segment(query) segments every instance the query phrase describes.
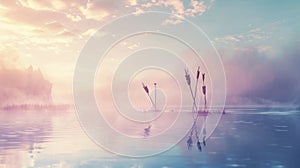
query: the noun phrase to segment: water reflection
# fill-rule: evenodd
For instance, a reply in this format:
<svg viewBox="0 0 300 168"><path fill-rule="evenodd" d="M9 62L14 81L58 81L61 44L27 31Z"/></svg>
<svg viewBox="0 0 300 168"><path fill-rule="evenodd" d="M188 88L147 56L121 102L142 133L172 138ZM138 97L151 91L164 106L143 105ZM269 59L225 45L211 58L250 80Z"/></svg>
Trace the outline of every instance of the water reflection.
<svg viewBox="0 0 300 168"><path fill-rule="evenodd" d="M147 128L144 128L144 136L146 137L150 136L150 133L152 125L150 123Z"/></svg>
<svg viewBox="0 0 300 168"><path fill-rule="evenodd" d="M0 165L4 165L8 167L22 167L27 166L29 167L34 165L34 161L36 157L43 149L43 143L48 141L50 135L52 130L51 123L51 118L47 112L43 114L48 117L42 117L38 113L34 112L21 112L1 111L0 114Z"/></svg>
<svg viewBox="0 0 300 168"><path fill-rule="evenodd" d="M201 118L203 118L203 122L200 122L201 117L200 117L198 113L196 117L194 120L194 122L190 130L189 129L189 134L186 136L188 137L186 142L187 144L187 149L190 150L192 149L194 143L193 139L196 139L196 143L198 151L202 152L202 148L201 144L202 142L203 146L206 146L206 140L207 130L206 132L207 126L207 115L205 115Z"/></svg>
<svg viewBox="0 0 300 168"><path fill-rule="evenodd" d="M209 140L210 144L207 148L210 150L209 163L220 162L225 164L229 167L278 167L276 166L285 167L298 167L300 164L295 157L300 154L299 150L298 139L300 138L297 129L299 132L299 123L294 121L299 119L299 112L294 113L291 115L287 115L283 116L282 113L271 113L270 109L253 109L254 112L250 114L245 113L241 110L234 110L228 115L224 115L220 124L214 134ZM280 125L288 131L277 131L273 129ZM284 148L287 146L294 146L291 148ZM248 109L247 111L252 111Z"/></svg>
<svg viewBox="0 0 300 168"><path fill-rule="evenodd" d="M12 112L0 112L0 167L146 167L211 167L209 168L219 167L299 167L300 163L298 157L300 154L299 135L300 127L299 123L300 117L300 113L296 112L283 115L281 114L269 113L264 109L247 109L243 112L242 109L228 109L226 115L223 115L221 121L211 137L206 137L206 118L202 115L197 125L197 129L187 135L187 138L180 142L172 149L158 156L139 159L134 158L118 157L100 148L91 141L84 133L79 125L74 112ZM148 124L143 131L149 135L154 127ZM111 139L116 142L123 141L120 139ZM160 143L167 143L163 139Z"/></svg>

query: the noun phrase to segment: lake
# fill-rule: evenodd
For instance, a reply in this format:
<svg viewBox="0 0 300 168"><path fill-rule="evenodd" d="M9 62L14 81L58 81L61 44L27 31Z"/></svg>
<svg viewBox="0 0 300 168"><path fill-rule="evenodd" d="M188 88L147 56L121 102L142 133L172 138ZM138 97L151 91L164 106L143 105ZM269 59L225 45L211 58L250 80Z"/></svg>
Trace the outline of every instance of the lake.
<svg viewBox="0 0 300 168"><path fill-rule="evenodd" d="M300 118L300 111L294 108L282 107L233 107L227 109L213 133L206 139L206 145L202 144L202 151L199 151L196 144L190 149L187 148L187 137L184 138L172 148L160 154L148 157L138 158L134 158L115 155L103 149L94 143L85 133L80 125L74 110L46 110L38 111L30 110L0 111L0 168L13 167L70 167L125 168L162 168L203 167L208 168L231 167L274 168L296 168L300 167L300 126L299 122ZM185 113L188 118L193 114ZM113 141L122 141L122 139L113 139ZM158 147L160 142L155 142Z"/></svg>

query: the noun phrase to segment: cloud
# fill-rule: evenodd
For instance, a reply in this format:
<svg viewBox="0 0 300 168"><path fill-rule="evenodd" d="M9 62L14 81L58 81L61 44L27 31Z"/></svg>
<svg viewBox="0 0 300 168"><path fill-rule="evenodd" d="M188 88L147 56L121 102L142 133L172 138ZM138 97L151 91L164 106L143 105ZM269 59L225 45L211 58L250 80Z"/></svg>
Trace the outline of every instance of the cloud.
<svg viewBox="0 0 300 168"><path fill-rule="evenodd" d="M215 38L215 41L218 42L226 43L227 44L231 42L238 42L241 40L237 38L239 37L232 35L227 35L227 36L219 38Z"/></svg>
<svg viewBox="0 0 300 168"><path fill-rule="evenodd" d="M24 24L34 26L40 26L46 23L56 20L60 20L59 18L63 17L62 16L62 14L56 12L50 11L39 11L32 9L24 7L23 7L20 5L15 4L8 7L10 8L4 12L3 15L3 17L5 17L0 19L8 23L20 24Z"/></svg>
<svg viewBox="0 0 300 168"><path fill-rule="evenodd" d="M0 18L1 24L0 31L3 35L0 40L2 44L9 44L15 46L21 45L27 47L35 45L41 48L43 44L47 45L43 47L45 47L49 45L53 45L58 42L59 43L63 43L65 44L71 41L75 38L79 38L79 35L73 32L72 27L68 27L67 17L61 13L56 12L47 10L40 11L33 9L25 7L17 3L14 4L2 3L2 6L4 6L8 9L3 10ZM68 36L65 35L68 34Z"/></svg>
<svg viewBox="0 0 300 168"><path fill-rule="evenodd" d="M78 15L68 14L66 14L67 18L71 19L73 22L78 22L82 20L82 17Z"/></svg>
<svg viewBox="0 0 300 168"><path fill-rule="evenodd" d="M140 3L136 0L113 0L115 1L107 0L94 0L92 1L88 1L87 3L78 5L79 10L80 8L81 15L82 15L87 19L93 20L96 21L104 21L104 20L112 17L130 13L136 13L140 11L141 10L137 10Z"/></svg>
<svg viewBox="0 0 300 168"><path fill-rule="evenodd" d="M150 10L156 7L160 7L164 9L169 9L172 15L169 19L168 19L162 24L173 24L175 25L181 23L185 17L193 17L201 15L205 12L210 8L214 1L207 1L203 0L201 1L191 0L189 4L187 5L184 4L184 1L178 0L153 0L151 1L141 2L138 6L140 10Z"/></svg>
<svg viewBox="0 0 300 168"><path fill-rule="evenodd" d="M277 40L282 40L281 33L279 33L283 30L279 30L279 27L283 27L284 22L279 20L277 21L263 24L259 26L255 27L253 25L249 24L247 30L243 32L241 32L234 34L227 34L223 36L219 37L214 37L213 40L217 45L224 45L232 44L236 45L237 44L245 44L249 46L249 44L252 45L256 45L260 43L266 43L266 42L270 43L270 40L279 41Z"/></svg>
<svg viewBox="0 0 300 168"><path fill-rule="evenodd" d="M48 22L39 27L38 27L34 29L35 33L40 34L46 35L44 34L51 35L58 34L66 30L64 26L64 25L59 22L55 21L51 21L53 22Z"/></svg>
<svg viewBox="0 0 300 168"><path fill-rule="evenodd" d="M45 0L19 0L19 2L23 7L30 8L36 10L45 10L54 11L60 9L64 9L67 5L64 1L58 0L49 1Z"/></svg>
<svg viewBox="0 0 300 168"><path fill-rule="evenodd" d="M130 5L132 6L136 6L138 2L137 1L139 0L128 0Z"/></svg>
<svg viewBox="0 0 300 168"><path fill-rule="evenodd" d="M0 6L5 7L0 14L1 17L0 20L4 26L0 28L1 31L10 30L14 34L20 36L31 36L38 37L41 35L52 35L55 31L56 35L59 35L58 30L59 32L63 31L73 32L75 26L70 26L71 23L80 21L82 18L79 11L79 7L83 4L75 3L76 5L71 7L76 8L75 13L73 8L69 9L68 10L67 5L71 5L74 3L65 3L65 1L58 0L52 1L40 0L42 1L32 0L20 0L14 3L0 2Z"/></svg>
<svg viewBox="0 0 300 168"><path fill-rule="evenodd" d="M202 14L208 7L211 1L205 1L186 3L184 1L176 0L159 1L155 0L148 1L140 0L92 0L88 1L74 0L67 1L61 0L47 1L49 0L25 0L7 1L0 1L0 32L1 34L0 43L9 46L15 46L22 55L16 52L6 50L9 54L1 50L1 79L18 83L29 83L33 86L39 87L23 78L29 71L19 62L21 58L25 60L27 68L30 64L37 65L45 70L45 74L54 82L55 93L66 89L63 87L57 86L59 82L64 81L60 78L67 76L70 81L73 73L64 71L65 76L55 68L46 69L51 66L61 65L65 66L74 67L75 59L86 39L91 35L106 21L115 17L131 13L140 14L147 10L151 11L154 10L167 11L173 14L165 24L178 24L186 17L191 17ZM17 95L9 94L7 86L0 91L4 94L4 89L6 96L12 96L11 100L19 95L21 98L20 102L24 100L24 96L28 93L15 91L24 89L24 87L14 86L15 90L11 91ZM43 83L47 85L43 80L43 75L41 75L37 83ZM37 70L32 70L32 75L35 76L39 73ZM127 46L130 48L139 47L137 45ZM6 72L13 76L5 76ZM17 76L21 77L19 82ZM100 35L106 34L104 32Z"/></svg>
<svg viewBox="0 0 300 168"><path fill-rule="evenodd" d="M44 79L43 75L39 69L34 70L32 66L26 69L24 69L20 63L20 57L15 49L11 48L1 48L0 53L0 97L0 106L15 104L34 103L51 103L52 98L51 97L51 90L52 86L50 82Z"/></svg>
<svg viewBox="0 0 300 168"><path fill-rule="evenodd" d="M199 14L200 15L205 12L208 8L204 3L204 1L201 1L191 0L191 3L190 3L192 7L192 8L186 10L186 15L189 16L195 16L195 14Z"/></svg>
<svg viewBox="0 0 300 168"><path fill-rule="evenodd" d="M100 6L95 3L90 3L90 2L85 6L80 7L80 10L87 20L88 19L92 19L97 21L101 21L102 20L110 14L110 13L107 8L106 10L104 7Z"/></svg>
<svg viewBox="0 0 300 168"><path fill-rule="evenodd" d="M165 21L164 24L180 24L185 17L193 17L196 15L200 15L206 11L211 6L212 2L207 0L199 1L192 0L189 4L185 4L182 0L154 0L150 1L130 0L125 1L121 0L112 1L110 0L102 0L82 1L74 0L70 1L56 0L52 1L44 0L20 0L16 1L1 1L0 6L1 10L0 15L0 20L3 25L0 29L2 32L6 31L19 37L22 36L28 40L29 36L32 43L35 39L38 43L43 40L40 38L47 38L56 37L61 39L65 37L68 37L65 42L70 41L69 36L58 36L66 33L62 33L62 31L67 32L75 38L88 37L85 33L88 29L92 29L99 26L99 21L103 22L111 18L125 14L131 13L136 14L140 14L148 10L166 10L172 13L172 16ZM49 44L54 42L49 41ZM4 41L5 44L8 41Z"/></svg>
<svg viewBox="0 0 300 168"><path fill-rule="evenodd" d="M277 21L275 22L267 23L257 27L250 25L247 31L241 33L226 35L222 37L214 38L214 43L220 52L224 61L227 79L229 102L242 103L262 104L275 103L299 103L300 99L298 95L300 91L300 87L298 86L300 82L299 76L296 72L300 70L295 63L300 61L299 50L296 44L300 43L295 39L286 40L284 43L278 41L281 37L281 30L278 30L278 26L282 25L283 21Z"/></svg>
<svg viewBox="0 0 300 168"><path fill-rule="evenodd" d="M125 1L96 0L90 1L79 1L75 0L66 2L61 0L50 1L44 0L21 0L17 1L6 1L0 2L0 19L1 23L0 32L10 32L1 34L10 34L10 37L7 37L6 40L11 38L11 36L24 39L30 39L30 41L39 43L41 41L46 42L41 38L51 39L52 37L60 39L65 43L69 42L71 36L66 36L66 34L73 35L73 38L79 38L86 35L83 33L88 30L99 26L98 21L102 21L113 15L125 13L124 6L129 4L129 2ZM53 40L49 40L48 44L53 44ZM2 39L3 43L9 42ZM62 38L66 38L64 42ZM75 22L76 26L73 26ZM57 40L54 40L55 43ZM13 43L15 42L9 41Z"/></svg>
<svg viewBox="0 0 300 168"><path fill-rule="evenodd" d="M0 47L0 69L7 69L16 68L20 68L21 64L20 62L20 58L17 51L12 47Z"/></svg>
<svg viewBox="0 0 300 168"><path fill-rule="evenodd" d="M251 43L256 42L254 43L260 42L266 40L270 38L270 36L269 34L262 31L259 31L259 29L250 29L250 30L244 33L235 34L231 35L227 35L223 37L218 37L214 38L214 41L218 44L224 44L245 43Z"/></svg>
<svg viewBox="0 0 300 168"><path fill-rule="evenodd" d="M269 48L265 46L257 46L259 47L246 48L238 50L230 51L232 49L220 49L221 54L223 57L227 80L229 103L231 98L241 97L250 99L252 103L263 103L267 102L288 103L300 103L300 78L298 73L300 69L296 62L300 62L300 55L299 57L300 50L295 46L281 49L285 52L272 56L268 53L260 51ZM237 102L241 104L245 102Z"/></svg>

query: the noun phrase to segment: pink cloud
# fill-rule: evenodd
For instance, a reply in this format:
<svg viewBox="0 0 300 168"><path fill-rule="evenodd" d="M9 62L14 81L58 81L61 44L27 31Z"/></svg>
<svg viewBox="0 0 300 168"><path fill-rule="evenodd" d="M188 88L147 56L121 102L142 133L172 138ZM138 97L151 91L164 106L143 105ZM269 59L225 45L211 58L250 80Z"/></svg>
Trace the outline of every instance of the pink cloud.
<svg viewBox="0 0 300 168"><path fill-rule="evenodd" d="M249 103L254 104L267 103L299 103L300 98L298 94L300 89L299 84L300 80L298 75L299 69L295 62L299 62L298 49L294 48L290 51L286 51L284 56L278 56L270 57L270 46L259 46L257 47L237 47L232 52L230 48L219 48L220 53L223 57L227 81L227 91L228 103Z"/></svg>
<svg viewBox="0 0 300 168"><path fill-rule="evenodd" d="M86 6L82 6L79 8L81 12L85 17L87 19L92 19L97 21L101 21L102 20L106 17L109 16L110 12L106 9L101 6L97 6L96 4L92 3L87 3L87 5Z"/></svg>
<svg viewBox="0 0 300 168"><path fill-rule="evenodd" d="M65 1L57 0L52 1L42 0L19 0L19 2L23 7L30 8L36 10L45 10L54 11L58 9L64 9L67 5Z"/></svg>
<svg viewBox="0 0 300 168"><path fill-rule="evenodd" d="M200 1L192 0L191 3L192 8L186 10L187 14L185 15L191 16L195 16L195 14L201 15L201 14L205 12L208 8L204 3L204 1Z"/></svg>

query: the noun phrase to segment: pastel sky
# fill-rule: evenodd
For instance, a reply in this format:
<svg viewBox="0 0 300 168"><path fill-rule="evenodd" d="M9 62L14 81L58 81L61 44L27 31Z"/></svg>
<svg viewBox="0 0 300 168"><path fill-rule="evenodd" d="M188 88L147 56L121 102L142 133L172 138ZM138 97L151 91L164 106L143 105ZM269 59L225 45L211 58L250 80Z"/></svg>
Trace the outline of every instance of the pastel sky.
<svg viewBox="0 0 300 168"><path fill-rule="evenodd" d="M35 69L39 68L43 74L44 78L52 83L52 98L55 103L72 102L72 83L75 64L81 50L91 35L104 24L122 15L133 13L138 15L151 10L168 12L190 20L203 29L217 49L224 64L227 81L227 93L228 103L259 103L263 102L300 103L300 79L299 74L300 50L300 31L300 2L296 0L277 1L271 0L185 0L154 0L150 1L144 0L71 0L67 1L61 0L5 0L0 2L0 73L6 73L7 69L17 69L22 71L32 65ZM170 17L165 23L174 26L181 24L182 20ZM5 81L6 77L2 74L0 81ZM127 47L138 47L136 43Z"/></svg>

